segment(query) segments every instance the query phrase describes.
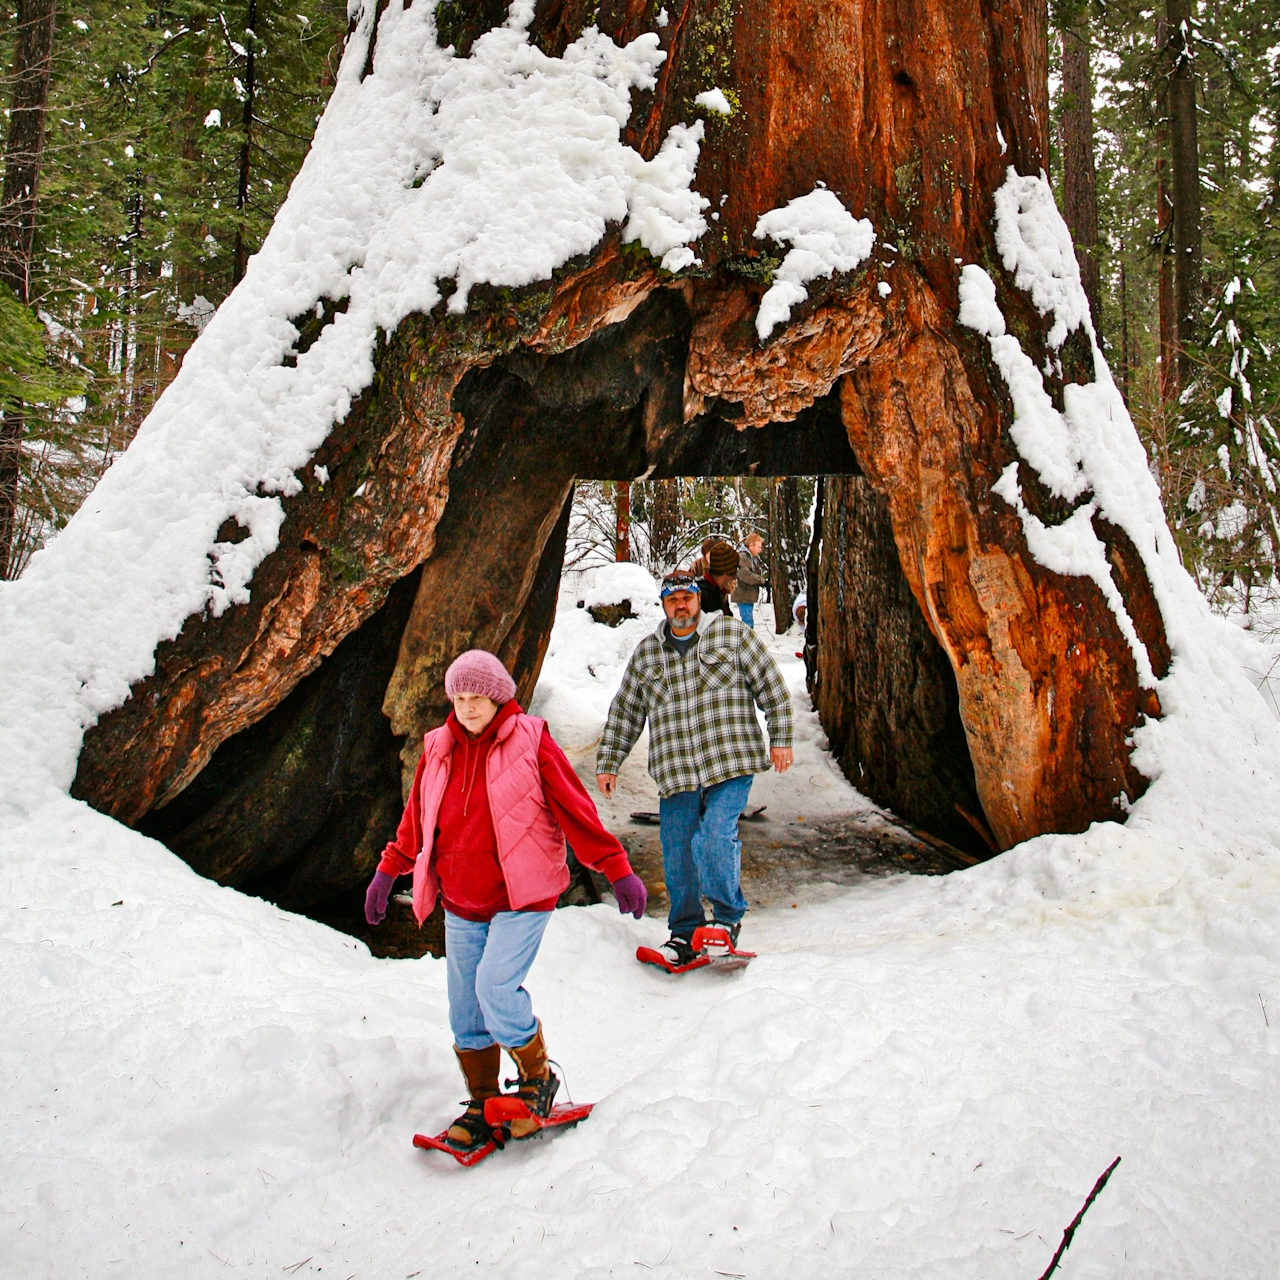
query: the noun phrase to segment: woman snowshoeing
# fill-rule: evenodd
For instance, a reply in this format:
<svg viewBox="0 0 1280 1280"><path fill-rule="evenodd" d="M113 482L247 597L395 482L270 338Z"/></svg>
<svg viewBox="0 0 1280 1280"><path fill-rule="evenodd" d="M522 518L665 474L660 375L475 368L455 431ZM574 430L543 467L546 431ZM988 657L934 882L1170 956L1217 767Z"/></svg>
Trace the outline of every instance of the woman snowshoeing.
<svg viewBox="0 0 1280 1280"><path fill-rule="evenodd" d="M501 1047L511 1056L519 1076L518 1095L535 1118L549 1116L560 1081L549 1066L541 1025L523 984L557 900L569 883L565 844L566 834L579 861L609 877L621 912L642 917L648 894L617 839L603 828L593 803L543 720L525 714L516 701L514 682L497 657L483 650L467 650L446 672L445 688L454 708L443 726L426 734L410 797L396 835L386 847L366 895L365 917L372 926L383 921L395 877L413 871L413 909L420 926L441 896L445 912L447 977L451 1030L470 1101L447 1133L448 1141L462 1151L484 1145L493 1134L484 1117L484 1100L498 1096ZM528 1137L539 1128L536 1118L510 1121L512 1138Z"/></svg>

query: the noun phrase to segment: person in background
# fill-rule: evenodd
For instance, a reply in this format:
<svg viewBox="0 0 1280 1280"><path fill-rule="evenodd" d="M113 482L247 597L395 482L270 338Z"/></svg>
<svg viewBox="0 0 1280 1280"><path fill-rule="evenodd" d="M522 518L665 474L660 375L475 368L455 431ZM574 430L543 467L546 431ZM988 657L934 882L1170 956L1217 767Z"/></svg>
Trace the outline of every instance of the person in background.
<svg viewBox="0 0 1280 1280"><path fill-rule="evenodd" d="M759 599L760 589L767 581L762 563L759 558L765 539L757 532L753 531L746 536L743 548L739 551L736 584L732 594L732 603L738 606L738 614L744 624L754 630L754 607Z"/></svg>
<svg viewBox="0 0 1280 1280"><path fill-rule="evenodd" d="M420 926L431 913L438 895L444 904L449 1015L457 1057L470 1095L466 1110L446 1132L450 1144L465 1150L488 1142L493 1132L484 1119L484 1100L498 1096L501 1047L506 1049L519 1071L518 1095L536 1117L549 1115L560 1083L548 1062L542 1028L523 985L557 901L569 882L565 838L568 834L579 861L610 878L620 911L642 917L648 896L618 840L603 828L594 804L543 720L524 713L515 698L515 683L496 655L476 648L460 655L446 671L445 689L454 706L444 725L428 733L396 838L387 845L366 895L365 914L369 925L382 923L396 876L413 872L413 910ZM535 1120L512 1120L509 1136L522 1139L538 1131Z"/></svg>
<svg viewBox="0 0 1280 1280"><path fill-rule="evenodd" d="M801 592L795 601L793 607L793 615L800 628L802 649L796 652L796 657L805 660L807 680L812 681L815 669L816 654L813 662L806 652L809 647L806 640L807 628L807 592Z"/></svg>
<svg viewBox="0 0 1280 1280"><path fill-rule="evenodd" d="M705 920L703 896L711 903L714 923L725 927L735 947L747 904L740 887L741 855L738 822L749 796L754 774L772 768L783 774L792 764L793 711L786 683L762 641L738 619L700 610L698 581L687 574L668 574L662 583L663 624L636 646L610 708L596 758L597 785L606 796L613 794L619 769L648 721L649 731L648 771L659 788L664 875L670 902L670 937L663 950L672 966L684 966L693 960L692 937ZM765 712L769 733L768 751L757 718L757 705Z"/></svg>
<svg viewBox="0 0 1280 1280"><path fill-rule="evenodd" d="M709 568L708 556L710 549L719 540L715 535L704 539L701 545L699 557L694 560L689 571L695 578L699 579L705 576Z"/></svg>
<svg viewBox="0 0 1280 1280"><path fill-rule="evenodd" d="M701 612L708 614L721 612L730 618L734 616L730 603L730 598L735 586L739 563L738 552L727 542L716 540L709 549L707 555L708 568L699 582Z"/></svg>

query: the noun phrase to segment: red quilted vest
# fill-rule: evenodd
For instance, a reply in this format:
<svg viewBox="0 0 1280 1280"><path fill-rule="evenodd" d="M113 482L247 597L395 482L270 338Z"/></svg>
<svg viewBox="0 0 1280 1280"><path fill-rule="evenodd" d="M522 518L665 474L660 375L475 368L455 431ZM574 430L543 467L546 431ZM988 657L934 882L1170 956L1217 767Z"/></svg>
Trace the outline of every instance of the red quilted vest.
<svg viewBox="0 0 1280 1280"><path fill-rule="evenodd" d="M538 751L546 721L520 712L499 725L486 765L486 781L499 861L512 910L559 896L569 884L565 838L544 797L538 763ZM413 910L420 925L430 915L439 892L439 881L435 872L432 847L437 818L451 770L455 738L446 725L424 735L425 762L420 785L420 805L423 848L417 855L413 875Z"/></svg>

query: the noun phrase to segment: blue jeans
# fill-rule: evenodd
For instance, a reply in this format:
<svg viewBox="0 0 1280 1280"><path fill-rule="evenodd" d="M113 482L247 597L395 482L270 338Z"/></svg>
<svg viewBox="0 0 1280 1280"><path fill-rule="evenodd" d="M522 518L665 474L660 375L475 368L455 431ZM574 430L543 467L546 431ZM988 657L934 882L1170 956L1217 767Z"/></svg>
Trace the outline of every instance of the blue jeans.
<svg viewBox="0 0 1280 1280"><path fill-rule="evenodd" d="M500 912L489 922L470 921L445 911L447 979L450 1023L456 1045L462 1049L485 1049L496 1042L507 1048L525 1045L538 1030L530 996L521 984L534 961L551 912Z"/></svg>
<svg viewBox="0 0 1280 1280"><path fill-rule="evenodd" d="M702 899L705 895L712 905L715 920L726 923L739 922L748 907L740 888L741 842L738 837L738 821L749 796L754 776L750 774L726 780L710 787L676 793L660 800L660 828L666 887L670 901L669 926L672 933L687 937L705 921Z"/></svg>
<svg viewBox="0 0 1280 1280"><path fill-rule="evenodd" d="M754 630L754 603L743 602L738 604L738 608L741 621L750 628Z"/></svg>

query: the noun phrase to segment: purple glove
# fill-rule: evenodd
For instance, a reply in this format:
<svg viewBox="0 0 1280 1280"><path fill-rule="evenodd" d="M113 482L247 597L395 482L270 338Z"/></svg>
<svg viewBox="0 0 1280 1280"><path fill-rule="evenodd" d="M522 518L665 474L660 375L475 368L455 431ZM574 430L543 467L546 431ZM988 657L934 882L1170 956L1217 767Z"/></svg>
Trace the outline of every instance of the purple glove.
<svg viewBox="0 0 1280 1280"><path fill-rule="evenodd" d="M620 913L624 914L631 913L637 920L642 917L647 904L647 891L643 882L636 874L631 873L614 882L612 886Z"/></svg>
<svg viewBox="0 0 1280 1280"><path fill-rule="evenodd" d="M396 878L379 870L374 875L366 893L365 906L365 917L368 924L374 926L380 924L386 915L390 894Z"/></svg>

